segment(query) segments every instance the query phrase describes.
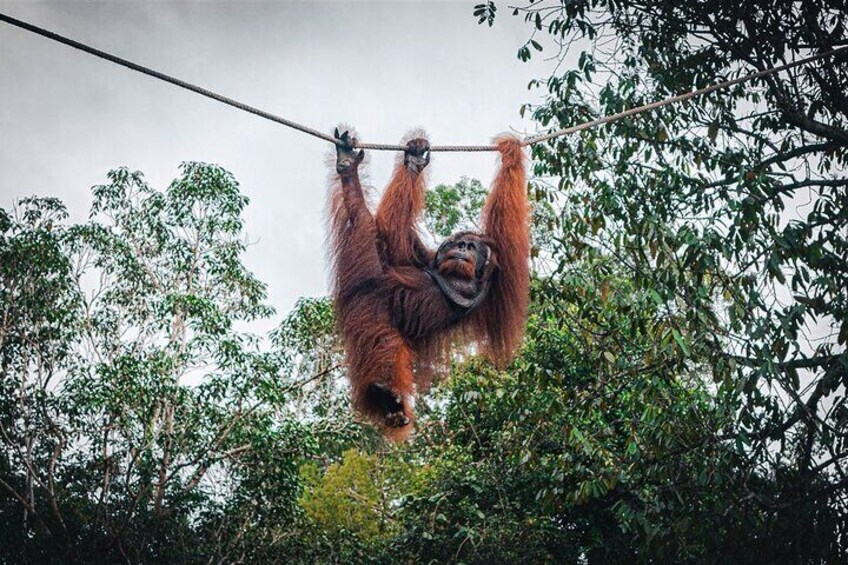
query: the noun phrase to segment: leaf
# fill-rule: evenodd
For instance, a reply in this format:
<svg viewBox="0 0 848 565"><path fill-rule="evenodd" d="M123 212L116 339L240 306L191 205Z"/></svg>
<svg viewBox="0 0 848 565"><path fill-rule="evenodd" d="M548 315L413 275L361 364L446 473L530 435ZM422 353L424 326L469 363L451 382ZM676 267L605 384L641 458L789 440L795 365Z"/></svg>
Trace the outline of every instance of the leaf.
<svg viewBox="0 0 848 565"><path fill-rule="evenodd" d="M690 351L681 334L677 329L672 329L672 334L675 340L683 351L685 355L689 356L691 355Z"/></svg>
<svg viewBox="0 0 848 565"><path fill-rule="evenodd" d="M714 121L709 125L707 134L710 141L713 145L715 145L719 129L718 121Z"/></svg>

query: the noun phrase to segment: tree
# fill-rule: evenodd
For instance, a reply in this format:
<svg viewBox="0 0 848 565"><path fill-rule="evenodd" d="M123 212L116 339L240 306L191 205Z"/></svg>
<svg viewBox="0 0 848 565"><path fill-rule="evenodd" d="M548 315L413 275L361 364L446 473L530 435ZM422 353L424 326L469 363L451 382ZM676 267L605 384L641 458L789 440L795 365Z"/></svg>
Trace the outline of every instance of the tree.
<svg viewBox="0 0 848 565"><path fill-rule="evenodd" d="M702 378L716 386L716 400L734 417L720 437L736 451L741 471L749 478L728 505L756 504L782 553L777 559L844 559L839 541L846 534L846 415L848 267L846 256L848 185L845 170L848 142L848 66L843 55L568 137L534 147L535 169L562 208L554 255L559 259L554 276L571 271L576 261L610 258L666 315L645 328L654 344L678 348L686 362L700 364ZM530 84L547 89L546 103L527 107L543 127L565 127L848 43L844 24L845 2L649 2L581 0L574 2L526 2L512 10L533 26L532 36L517 54L524 61L552 44L562 62L576 61L576 67ZM481 22L494 23L493 2L476 8ZM807 541L825 533L815 548Z"/></svg>
<svg viewBox="0 0 848 565"><path fill-rule="evenodd" d="M265 287L239 261L244 248L240 215L247 202L231 175L217 166L188 162L165 193L150 188L139 173L121 169L109 173L109 183L93 189L92 222L66 227L64 208L54 199L24 199L13 213L0 213L0 255L2 259L0 362L3 371L0 418L0 486L4 491L3 552L8 560L75 559L165 561L207 555L229 560L245 554L244 538L261 537L281 521L298 516L299 465L314 446L309 427L279 409L293 385L278 378L282 365L279 355L259 350L257 337L239 331L237 324L273 313L264 303Z"/></svg>
<svg viewBox="0 0 848 565"><path fill-rule="evenodd" d="M377 456L362 453L351 448L343 453L341 462L330 464L323 474L315 463L305 465L302 470L306 480L305 490L301 503L310 519L328 534L341 535L355 535L366 543L390 536L397 528L393 518L391 504L398 495L391 492L390 471L381 464L386 461Z"/></svg>
<svg viewBox="0 0 848 565"><path fill-rule="evenodd" d="M408 551L410 559L486 563L521 559L531 562L624 562L634 557L672 561L703 560L720 550L728 559L747 560L761 548L755 541L760 512L747 508L729 509L726 503L742 491L735 453L715 438L731 416L713 402L695 367L687 368L680 350L658 348L645 328L661 314L650 297L636 292L625 276L612 274L610 265L584 265L566 279L536 281L534 305L523 355L507 371L499 372L475 360L457 367L441 391L435 408L421 424L422 436L403 460L419 460L423 486L411 493L405 508L408 524L400 545Z"/></svg>

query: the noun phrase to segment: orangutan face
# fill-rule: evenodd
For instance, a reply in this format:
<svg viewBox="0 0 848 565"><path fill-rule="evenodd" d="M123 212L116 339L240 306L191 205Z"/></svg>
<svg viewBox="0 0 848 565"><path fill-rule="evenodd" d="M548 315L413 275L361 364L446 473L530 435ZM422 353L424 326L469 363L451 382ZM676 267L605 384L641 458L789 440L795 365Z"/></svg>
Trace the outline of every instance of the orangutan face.
<svg viewBox="0 0 848 565"><path fill-rule="evenodd" d="M495 255L490 245L480 236L471 232L461 232L444 241L437 251L435 261L438 270L442 275L471 280L485 278L491 271L491 267L496 264Z"/></svg>

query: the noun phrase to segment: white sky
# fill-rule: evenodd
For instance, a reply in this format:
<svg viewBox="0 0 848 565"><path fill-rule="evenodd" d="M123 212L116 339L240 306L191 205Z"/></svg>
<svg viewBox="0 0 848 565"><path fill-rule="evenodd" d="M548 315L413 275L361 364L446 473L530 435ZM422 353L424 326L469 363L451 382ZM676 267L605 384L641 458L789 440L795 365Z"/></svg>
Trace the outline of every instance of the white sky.
<svg viewBox="0 0 848 565"><path fill-rule="evenodd" d="M503 130L533 131L533 124L518 117L519 106L538 97L526 89L529 79L543 77L551 66L539 59L523 64L514 56L531 29L502 6L494 27L478 26L472 12L475 0L459 2L11 2L0 0L0 11L268 111L328 132L340 120L355 125L364 141L395 143L412 126L424 126L434 143L480 144ZM128 70L0 22L0 207L8 208L17 198L33 194L59 197L68 206L72 221L85 221L91 200L90 187L105 182L106 171L123 165L142 171L151 185L162 190L176 175L180 161L194 160L218 163L234 173L251 202L245 216L250 247L245 262L269 287L269 301L282 317L300 296L320 296L326 292L323 213L326 188L325 142ZM488 182L494 173L494 153L438 154L430 165L431 185L454 182L464 174ZM370 179L379 188L386 182L394 159L393 153L370 152Z"/></svg>

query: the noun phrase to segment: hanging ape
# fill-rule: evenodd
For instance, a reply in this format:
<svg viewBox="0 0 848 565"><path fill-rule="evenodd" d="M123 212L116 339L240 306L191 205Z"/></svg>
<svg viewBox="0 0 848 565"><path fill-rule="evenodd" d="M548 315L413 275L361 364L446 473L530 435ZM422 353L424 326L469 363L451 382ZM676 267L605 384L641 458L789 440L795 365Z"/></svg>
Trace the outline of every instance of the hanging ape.
<svg viewBox="0 0 848 565"><path fill-rule="evenodd" d="M333 295L346 355L346 361L354 407L369 418L392 440L404 439L412 428L414 388L427 386L429 364L451 343L451 338L459 333L475 340L490 359L501 367L513 356L522 339L529 298L529 205L527 200L524 156L518 138L505 135L495 140L502 161L482 213L483 233L460 232L445 240L435 252L425 247L415 228L424 208L424 169L429 162L429 144L422 136L410 140L397 164L375 216L369 211L357 172L365 151L355 149L356 139L348 132L336 132L337 144L336 167L329 203L333 270ZM419 367L417 381L413 365Z"/></svg>

